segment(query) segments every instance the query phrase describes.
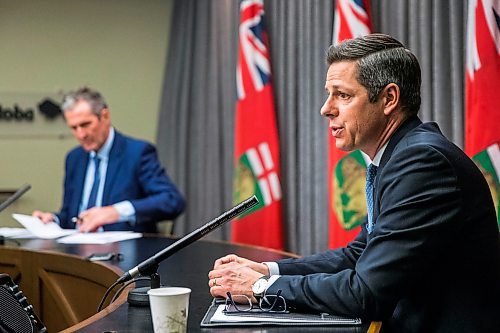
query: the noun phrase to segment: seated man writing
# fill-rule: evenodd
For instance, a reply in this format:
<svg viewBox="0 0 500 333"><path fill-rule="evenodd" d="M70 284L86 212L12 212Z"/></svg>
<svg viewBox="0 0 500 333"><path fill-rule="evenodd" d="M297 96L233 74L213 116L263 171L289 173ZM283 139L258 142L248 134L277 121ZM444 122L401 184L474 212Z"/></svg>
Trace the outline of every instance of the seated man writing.
<svg viewBox="0 0 500 333"><path fill-rule="evenodd" d="M62 108L66 122L80 145L69 152L66 158L63 203L59 213L44 212L36 210L32 214L46 223L56 221L64 228L77 228L84 233L101 230L130 230L140 232L157 232L156 222L173 219L183 212L185 205L184 199L176 187L171 181L158 161L156 150L150 143L123 135L112 127L109 108L102 95L97 91L84 87L68 94L64 99Z"/></svg>

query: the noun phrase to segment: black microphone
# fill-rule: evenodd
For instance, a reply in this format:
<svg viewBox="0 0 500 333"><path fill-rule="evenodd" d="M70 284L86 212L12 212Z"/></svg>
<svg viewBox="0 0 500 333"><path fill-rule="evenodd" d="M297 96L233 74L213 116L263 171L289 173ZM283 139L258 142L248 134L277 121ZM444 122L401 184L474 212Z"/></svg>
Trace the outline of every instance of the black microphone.
<svg viewBox="0 0 500 333"><path fill-rule="evenodd" d="M31 185L27 184L25 184L20 188L13 194L2 203L0 205L0 212L2 211L10 205L20 197L31 188Z"/></svg>
<svg viewBox="0 0 500 333"><path fill-rule="evenodd" d="M209 222L180 239L168 247L160 251L153 256L144 261L121 276L116 283L124 283L139 275L151 275L156 272L160 262L164 260L188 245L199 239L244 212L258 204L258 200L255 195L254 195L213 220Z"/></svg>

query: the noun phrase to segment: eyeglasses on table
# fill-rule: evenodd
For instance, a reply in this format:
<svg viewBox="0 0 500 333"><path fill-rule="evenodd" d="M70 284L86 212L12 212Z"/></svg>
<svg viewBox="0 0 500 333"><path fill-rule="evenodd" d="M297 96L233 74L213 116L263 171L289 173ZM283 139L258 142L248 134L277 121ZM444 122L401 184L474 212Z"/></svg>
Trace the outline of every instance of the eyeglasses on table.
<svg viewBox="0 0 500 333"><path fill-rule="evenodd" d="M224 313L253 312L266 312L287 313L287 307L285 299L281 295L282 290L278 290L276 295L267 294L262 297L257 304L252 303L252 299L245 295L233 295L229 292L226 293L227 297L225 303Z"/></svg>

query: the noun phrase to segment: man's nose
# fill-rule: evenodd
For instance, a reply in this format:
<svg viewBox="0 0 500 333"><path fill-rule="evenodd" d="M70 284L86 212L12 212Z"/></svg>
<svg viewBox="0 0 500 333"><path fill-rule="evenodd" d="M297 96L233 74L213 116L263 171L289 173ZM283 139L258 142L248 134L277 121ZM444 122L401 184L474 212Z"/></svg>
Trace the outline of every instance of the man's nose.
<svg viewBox="0 0 500 333"><path fill-rule="evenodd" d="M84 128L80 127L76 127L74 130L74 134L77 139L83 139L86 135L86 130Z"/></svg>
<svg viewBox="0 0 500 333"><path fill-rule="evenodd" d="M336 106L334 105L334 101L332 97L330 96L328 96L328 97L323 105L320 110L320 114L325 117L335 117L339 114L338 113Z"/></svg>

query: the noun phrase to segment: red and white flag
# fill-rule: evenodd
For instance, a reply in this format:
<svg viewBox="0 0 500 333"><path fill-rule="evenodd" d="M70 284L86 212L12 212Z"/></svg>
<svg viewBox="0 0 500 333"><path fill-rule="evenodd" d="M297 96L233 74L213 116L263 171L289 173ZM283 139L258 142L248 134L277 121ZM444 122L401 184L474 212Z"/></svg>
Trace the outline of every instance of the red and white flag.
<svg viewBox="0 0 500 333"><path fill-rule="evenodd" d="M271 77L271 66L268 40L264 24L264 8L262 0L243 0L240 4L239 49L237 69L237 86L238 100L236 109L235 132L235 161L234 202L238 203L255 194L259 201L258 205L232 223L232 241L268 247L278 249L283 249L282 215L282 194L280 180L279 142Z"/></svg>
<svg viewBox="0 0 500 333"><path fill-rule="evenodd" d="M465 144L465 149L482 171L490 188L497 212L497 220L500 226L499 206L500 202L500 120L500 97L498 90L500 83L500 0L470 0L468 11L466 70L466 77Z"/></svg>
<svg viewBox="0 0 500 333"><path fill-rule="evenodd" d="M342 247L355 238L358 233L367 213L365 194L365 182L366 164L361 152L357 150L348 154L336 148L334 137L329 132L329 166L328 170L329 180L329 214L330 218L329 235L329 248L335 248ZM346 39L353 38L371 33L371 18L368 0L337 0L334 19L333 44L336 45Z"/></svg>

